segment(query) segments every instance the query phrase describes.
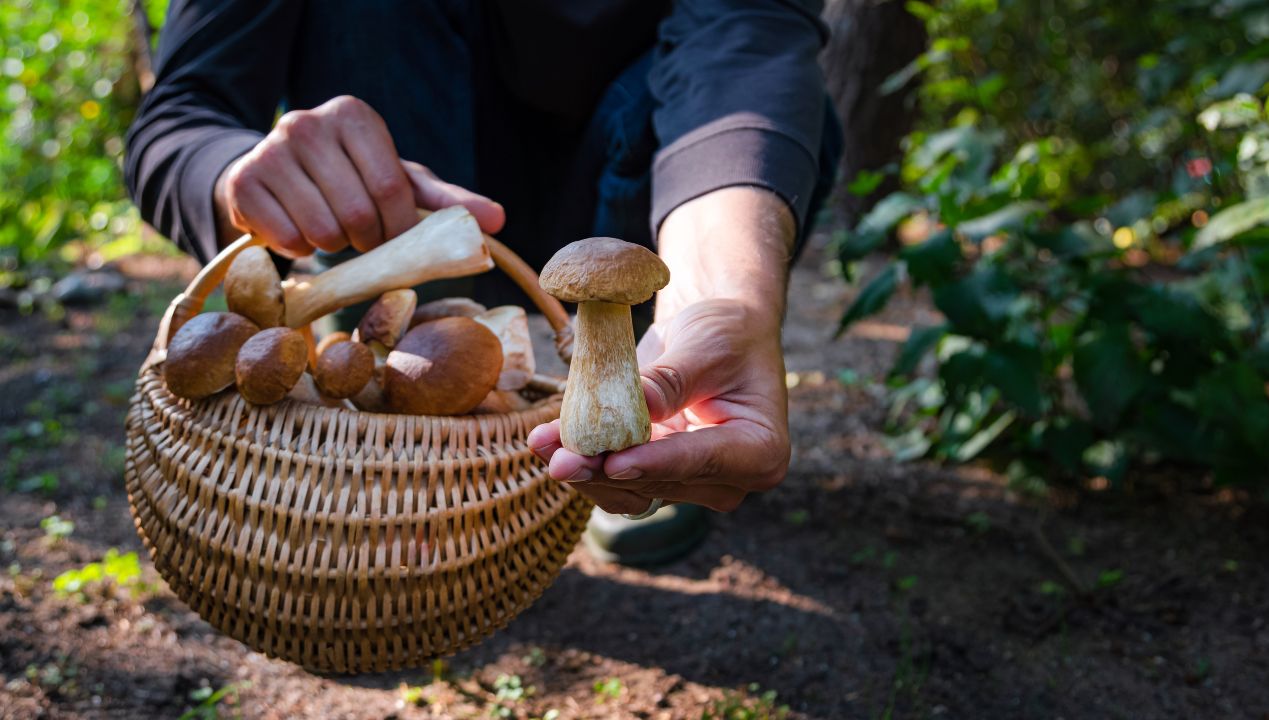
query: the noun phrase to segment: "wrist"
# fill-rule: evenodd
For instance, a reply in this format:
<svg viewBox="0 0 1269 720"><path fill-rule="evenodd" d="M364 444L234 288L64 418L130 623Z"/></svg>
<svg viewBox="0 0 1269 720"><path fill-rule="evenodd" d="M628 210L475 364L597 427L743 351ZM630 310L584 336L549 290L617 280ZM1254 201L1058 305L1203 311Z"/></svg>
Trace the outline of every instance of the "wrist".
<svg viewBox="0 0 1269 720"><path fill-rule="evenodd" d="M720 189L683 204L670 213L662 224L658 237L660 255L670 268L671 282L658 294L656 314L658 321L671 317L689 305L706 300L730 300L745 306L754 321L778 329L783 316L789 262L796 235L796 224L789 206L777 195L762 188L738 186Z"/></svg>

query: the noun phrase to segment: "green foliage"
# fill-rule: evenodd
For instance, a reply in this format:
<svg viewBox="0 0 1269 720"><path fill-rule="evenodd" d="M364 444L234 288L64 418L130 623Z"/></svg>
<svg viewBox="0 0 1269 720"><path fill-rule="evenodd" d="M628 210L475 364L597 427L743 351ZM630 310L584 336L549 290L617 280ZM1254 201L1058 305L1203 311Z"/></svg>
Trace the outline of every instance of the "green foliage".
<svg viewBox="0 0 1269 720"><path fill-rule="evenodd" d="M122 588L127 588L135 592L143 590L146 586L142 581L140 563L136 552L121 554L116 549L110 548L101 562L90 563L78 569L73 569L62 573L53 580L53 590L59 594L78 596L91 585L109 581Z"/></svg>
<svg viewBox="0 0 1269 720"><path fill-rule="evenodd" d="M40 525L41 529L45 532L46 539L55 543L68 538L74 531L75 525L72 521L64 519L57 515L51 515L41 520Z"/></svg>
<svg viewBox="0 0 1269 720"><path fill-rule="evenodd" d="M179 720L218 720L223 717L220 704L224 703L236 708L231 717L242 717L236 710L240 692L251 687L251 682L240 682L227 685L217 690L205 685L191 692L189 698L197 704L179 716Z"/></svg>
<svg viewBox="0 0 1269 720"><path fill-rule="evenodd" d="M842 328L883 308L901 281L928 288L945 324L914 329L892 370L894 449L899 458L925 455L962 462L985 453L1008 460L1010 475L1021 484L1102 475L1116 482L1133 465L1164 461L1210 468L1219 481L1260 482L1269 472L1269 340L1264 299L1269 277L1269 1L1134 0L1110 4L1076 0L951 0L942 4L907 3L931 31L931 48L890 83L896 88L919 76L920 128L906 139L900 191L883 199L835 244L848 280L855 261L880 247L905 220L928 233L904 233L909 243L866 285L842 319Z"/></svg>
<svg viewBox="0 0 1269 720"><path fill-rule="evenodd" d="M782 720L789 715L788 705L777 705L777 693L773 690L763 691L757 683L750 683L747 693L727 691L723 699L714 702L701 713L701 720Z"/></svg>
<svg viewBox="0 0 1269 720"><path fill-rule="evenodd" d="M593 691L597 697L595 702L603 702L609 699L614 700L619 699L624 689L621 679L614 677L603 680L596 681L593 686Z"/></svg>
<svg viewBox="0 0 1269 720"><path fill-rule="evenodd" d="M122 180L124 134L135 113L140 97L130 0L13 0L0 6L0 174L6 180L0 188L0 286L23 283L30 265L57 262L73 241L104 249L108 255L140 247L140 225L136 211L127 200ZM161 14L166 2L148 3L153 14Z"/></svg>

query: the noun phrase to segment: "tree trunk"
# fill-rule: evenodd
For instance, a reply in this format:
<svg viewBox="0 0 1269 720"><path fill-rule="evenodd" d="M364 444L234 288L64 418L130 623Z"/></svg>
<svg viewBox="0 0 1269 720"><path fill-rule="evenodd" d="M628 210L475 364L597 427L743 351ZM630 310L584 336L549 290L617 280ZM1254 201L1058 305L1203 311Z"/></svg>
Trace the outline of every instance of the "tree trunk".
<svg viewBox="0 0 1269 720"><path fill-rule="evenodd" d="M923 23L907 11L902 0L829 0L823 16L833 35L820 57L829 91L844 127L844 149L840 172L843 183L849 183L863 170L877 171L901 158L900 140L911 130L915 115L915 99L911 92L916 83L912 81L897 91L883 96L880 86L892 75L906 66L926 49L927 35ZM847 222L853 222L879 198L896 187L896 180L891 178L869 196L863 198L840 189L836 208Z"/></svg>

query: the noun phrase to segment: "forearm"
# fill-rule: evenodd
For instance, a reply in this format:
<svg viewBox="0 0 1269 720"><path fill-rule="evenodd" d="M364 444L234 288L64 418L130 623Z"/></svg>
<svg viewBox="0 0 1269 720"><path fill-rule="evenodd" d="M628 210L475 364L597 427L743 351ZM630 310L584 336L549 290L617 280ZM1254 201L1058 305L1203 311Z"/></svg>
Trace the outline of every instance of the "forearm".
<svg viewBox="0 0 1269 720"><path fill-rule="evenodd" d="M729 299L741 302L754 312L755 317L777 329L783 315L787 288L788 266L796 235L796 223L788 205L775 193L756 187L735 186L714 191L679 206L666 217L658 234L659 253L671 270L671 282L658 294L656 312L657 321L668 320L692 303L713 299Z"/></svg>

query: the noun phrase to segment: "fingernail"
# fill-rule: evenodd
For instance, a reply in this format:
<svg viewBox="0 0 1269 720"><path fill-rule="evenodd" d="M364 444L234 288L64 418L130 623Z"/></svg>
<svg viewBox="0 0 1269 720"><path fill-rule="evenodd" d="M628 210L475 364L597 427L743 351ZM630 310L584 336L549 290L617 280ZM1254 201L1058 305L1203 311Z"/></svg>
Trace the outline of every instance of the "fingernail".
<svg viewBox="0 0 1269 720"><path fill-rule="evenodd" d="M630 467L609 475L608 478L619 480L634 480L643 476L643 472L635 467Z"/></svg>
<svg viewBox="0 0 1269 720"><path fill-rule="evenodd" d="M531 447L531 452L536 456L543 460L548 460L549 462L549 457L546 452L550 446L543 446L541 447Z"/></svg>
<svg viewBox="0 0 1269 720"><path fill-rule="evenodd" d="M566 479L567 482L583 482L591 480L594 474L588 468L582 467L577 470Z"/></svg>

